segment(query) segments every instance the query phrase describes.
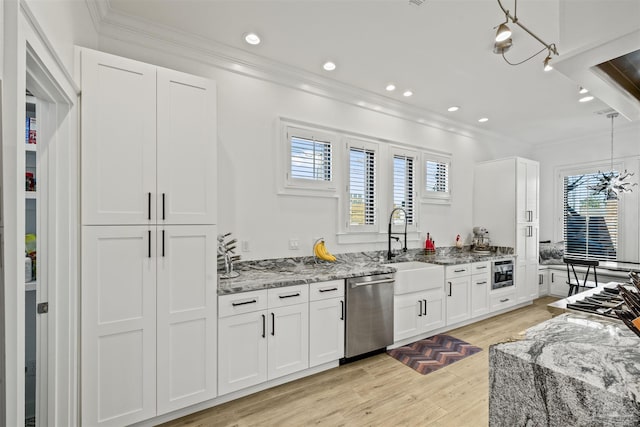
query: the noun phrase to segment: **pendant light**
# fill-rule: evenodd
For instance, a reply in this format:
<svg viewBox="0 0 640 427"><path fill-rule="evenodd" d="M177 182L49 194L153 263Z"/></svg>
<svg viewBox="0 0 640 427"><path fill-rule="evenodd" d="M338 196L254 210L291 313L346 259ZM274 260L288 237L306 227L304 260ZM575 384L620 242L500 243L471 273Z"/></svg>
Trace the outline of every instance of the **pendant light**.
<svg viewBox="0 0 640 427"><path fill-rule="evenodd" d="M602 193L605 193L607 200L617 200L619 195L622 193L631 192L633 186L637 186L637 183L628 182L627 179L634 175L626 170L622 173L618 173L614 170L613 165L614 119L619 115L617 112L607 114L607 118L611 118L611 160L610 169L609 173L599 172L601 174L600 181L594 186L588 188L594 191L595 195Z"/></svg>

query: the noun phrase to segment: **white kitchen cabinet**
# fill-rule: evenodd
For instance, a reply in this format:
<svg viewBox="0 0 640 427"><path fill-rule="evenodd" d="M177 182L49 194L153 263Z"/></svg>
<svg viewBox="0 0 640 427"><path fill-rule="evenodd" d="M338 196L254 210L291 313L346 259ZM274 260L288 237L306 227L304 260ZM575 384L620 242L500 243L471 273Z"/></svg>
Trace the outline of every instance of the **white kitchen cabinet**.
<svg viewBox="0 0 640 427"><path fill-rule="evenodd" d="M173 224L216 224L216 163L216 93L214 81L87 49L81 49L82 111L82 224L87 225L142 224L154 223Z"/></svg>
<svg viewBox="0 0 640 427"><path fill-rule="evenodd" d="M309 368L344 358L345 305L344 296L344 280L335 280L328 282L318 282L310 285L309 320Z"/></svg>
<svg viewBox="0 0 640 427"><path fill-rule="evenodd" d="M424 335L430 331L445 326L444 307L444 297L442 289L440 288L394 296L394 342L398 342L402 340L420 335Z"/></svg>
<svg viewBox="0 0 640 427"><path fill-rule="evenodd" d="M489 299L491 283L489 272L481 274L476 274L472 275L471 284L471 317L477 317L489 313Z"/></svg>
<svg viewBox="0 0 640 427"><path fill-rule="evenodd" d="M539 252L538 248L539 216L539 164L535 161L516 157L480 163L476 165L474 180L474 224L486 227L490 233L492 245L499 246L513 247L516 253L515 270L515 285L518 303L524 303L538 297L538 280L537 273Z"/></svg>
<svg viewBox="0 0 640 427"><path fill-rule="evenodd" d="M516 295L516 290L511 287L507 287L509 288L504 288L494 291L490 295L490 311L493 312L508 308L513 306L517 304Z"/></svg>
<svg viewBox="0 0 640 427"><path fill-rule="evenodd" d="M471 264L462 264L460 265L454 265L446 267L445 276L446 325L452 325L471 318Z"/></svg>
<svg viewBox="0 0 640 427"><path fill-rule="evenodd" d="M81 318L82 330L81 353L82 425L122 426L141 421L156 415L156 270L152 239L156 239L149 226L103 226L99 227L85 227L82 236L84 252L83 258L81 300Z"/></svg>
<svg viewBox="0 0 640 427"><path fill-rule="evenodd" d="M158 228L156 239L157 281L157 409L158 415L215 397L217 389L217 281L215 265L208 260L216 258L216 226L163 226Z"/></svg>
<svg viewBox="0 0 640 427"><path fill-rule="evenodd" d="M309 298L308 285L297 285L266 290L228 295L219 298L220 318L218 322L219 336L218 387L220 395L225 394L305 369L309 367ZM242 314L234 314L235 310Z"/></svg>
<svg viewBox="0 0 640 427"><path fill-rule="evenodd" d="M538 272L538 296L544 296L549 294L549 274L548 269L545 265L544 267L539 267Z"/></svg>

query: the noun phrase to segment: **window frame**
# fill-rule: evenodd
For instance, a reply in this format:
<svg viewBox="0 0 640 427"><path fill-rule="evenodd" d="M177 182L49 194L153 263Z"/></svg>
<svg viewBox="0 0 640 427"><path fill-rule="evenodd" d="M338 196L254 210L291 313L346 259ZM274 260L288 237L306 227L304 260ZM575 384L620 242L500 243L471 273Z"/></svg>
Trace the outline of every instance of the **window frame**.
<svg viewBox="0 0 640 427"><path fill-rule="evenodd" d="M442 204L451 204L452 196L452 185L451 180L452 172L452 155L450 154L430 152L423 152L421 164L421 201L425 203ZM427 184L427 179L426 175L428 170L427 162L432 162L443 163L447 165L446 177L448 190L447 192L430 191L426 188Z"/></svg>
<svg viewBox="0 0 640 427"><path fill-rule="evenodd" d="M337 197L337 177L336 169L340 163L337 159L338 143L339 138L335 133L313 127L281 120L281 141L280 145L282 153L279 157L281 160L279 194L296 195L304 195L324 197ZM292 162L291 152L292 146L291 142L293 137L317 142L321 142L330 144L331 155L330 158L330 180L321 180L298 178L292 178L291 166Z"/></svg>
<svg viewBox="0 0 640 427"><path fill-rule="evenodd" d="M566 165L555 168L554 178L555 182L554 187L556 189L554 210L557 224L554 228L554 235L555 241L562 242L566 245L564 240L565 232L564 203L564 180L566 176L572 176L588 174L595 174L603 171L608 172L611 168L611 163L607 162L593 162L580 165ZM624 221L625 203L625 196L618 198L617 215L617 228L618 232L616 250L616 259L624 259L625 234L620 231L625 229ZM615 161L613 164L613 170L620 171L625 169L622 161ZM611 261L611 259L601 259L601 261ZM597 257L591 257L597 259Z"/></svg>
<svg viewBox="0 0 640 427"><path fill-rule="evenodd" d="M402 146L394 145L389 145L387 162L389 166L388 173L389 198L390 206L394 206L395 192L395 160L396 156L409 157L413 159L413 195L412 199L413 208L411 213L413 221L407 224L407 231L417 231L419 224L419 207L420 203L419 190L421 183L420 177L421 173L421 154L419 151ZM404 227L393 223L394 229ZM387 226L387 221L381 225Z"/></svg>
<svg viewBox="0 0 640 427"><path fill-rule="evenodd" d="M345 194L343 206L344 219L343 224L345 233L378 233L380 228L380 170L381 148L379 143L360 138L350 137L345 137L345 178ZM350 219L351 213L351 148L366 150L372 150L374 153L374 208L374 223L360 225L352 224Z"/></svg>

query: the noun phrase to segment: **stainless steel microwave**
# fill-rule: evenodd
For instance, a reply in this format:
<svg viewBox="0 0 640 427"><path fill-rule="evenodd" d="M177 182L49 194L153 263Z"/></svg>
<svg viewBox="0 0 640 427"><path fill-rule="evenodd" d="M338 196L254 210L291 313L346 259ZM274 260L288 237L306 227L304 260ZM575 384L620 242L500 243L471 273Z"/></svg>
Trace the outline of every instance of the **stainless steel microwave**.
<svg viewBox="0 0 640 427"><path fill-rule="evenodd" d="M513 259L506 260L497 260L492 262L492 282L491 289L494 290L515 285L513 279L514 270L514 266Z"/></svg>

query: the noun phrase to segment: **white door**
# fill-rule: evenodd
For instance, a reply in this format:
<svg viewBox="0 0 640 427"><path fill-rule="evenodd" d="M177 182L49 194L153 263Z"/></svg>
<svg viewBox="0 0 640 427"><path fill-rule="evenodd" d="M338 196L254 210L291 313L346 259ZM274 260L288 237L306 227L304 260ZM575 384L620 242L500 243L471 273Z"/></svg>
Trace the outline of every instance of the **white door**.
<svg viewBox="0 0 640 427"><path fill-rule="evenodd" d="M470 318L470 290L471 276L464 276L458 278L448 279L446 285L446 303L447 325L451 325Z"/></svg>
<svg viewBox="0 0 640 427"><path fill-rule="evenodd" d="M426 332L434 330L439 328L445 326L445 302L444 295L441 289L433 289L421 293L422 298L424 301L424 315L420 317L421 331Z"/></svg>
<svg viewBox="0 0 640 427"><path fill-rule="evenodd" d="M325 363L338 360L344 357L344 320L345 311L344 300L340 298L329 299L314 301L309 304L309 367L313 367Z"/></svg>
<svg viewBox="0 0 640 427"><path fill-rule="evenodd" d="M216 248L216 226L158 226L156 243L157 271L157 406L159 415L215 397L217 388L216 375L217 311Z"/></svg>
<svg viewBox="0 0 640 427"><path fill-rule="evenodd" d="M420 321L424 311L422 293L418 292L394 296L394 342L413 337L419 334L422 326Z"/></svg>
<svg viewBox="0 0 640 427"><path fill-rule="evenodd" d="M146 224L155 219L156 175L156 67L139 62L83 48L81 52L82 125L81 129L82 225L123 224Z"/></svg>
<svg viewBox="0 0 640 427"><path fill-rule="evenodd" d="M269 310L268 327L268 376L270 380L308 368L309 364L309 303L281 307Z"/></svg>
<svg viewBox="0 0 640 427"><path fill-rule="evenodd" d="M159 223L174 224L216 224L217 163L216 152L216 84L210 80L165 69L158 68L158 128L157 139L158 161L158 193L157 202Z"/></svg>
<svg viewBox="0 0 640 427"><path fill-rule="evenodd" d="M82 249L83 257L81 289L81 367L82 425L121 426L133 423L156 416L156 264L154 244L148 240L156 237L148 226L94 226L82 228Z"/></svg>
<svg viewBox="0 0 640 427"><path fill-rule="evenodd" d="M258 311L218 319L218 334L219 338L218 353L218 386L219 396L267 381L267 311Z"/></svg>
<svg viewBox="0 0 640 427"><path fill-rule="evenodd" d="M489 312L489 293L490 285L489 274L483 274L481 275L473 275L471 283L471 317L479 316Z"/></svg>

